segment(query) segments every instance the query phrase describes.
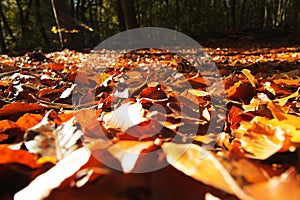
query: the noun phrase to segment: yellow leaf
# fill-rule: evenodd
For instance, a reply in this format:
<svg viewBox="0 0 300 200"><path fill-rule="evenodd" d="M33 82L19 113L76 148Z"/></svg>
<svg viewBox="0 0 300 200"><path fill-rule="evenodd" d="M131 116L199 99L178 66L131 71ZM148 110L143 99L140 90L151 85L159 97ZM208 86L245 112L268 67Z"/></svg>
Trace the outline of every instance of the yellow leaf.
<svg viewBox="0 0 300 200"><path fill-rule="evenodd" d="M263 88L265 89L274 95L276 95L276 91L275 90L272 86L270 82L265 82Z"/></svg>
<svg viewBox="0 0 300 200"><path fill-rule="evenodd" d="M229 173L225 168L217 159L214 155L201 147L197 145L193 144L183 144L167 143L167 142L162 145L162 150L166 153L167 161L174 167L185 174L192 177L197 180L211 186L218 188L231 194L234 194L241 199L247 200L254 199L247 194L246 194Z"/></svg>
<svg viewBox="0 0 300 200"><path fill-rule="evenodd" d="M210 93L208 92L196 89L188 89L188 92L194 95L199 97L210 96Z"/></svg>
<svg viewBox="0 0 300 200"><path fill-rule="evenodd" d="M300 184L299 177L297 177L297 171L293 168L291 168L279 176L272 177L272 178L266 181L252 184L245 187L245 191L246 191L252 195L256 200L261 200L270 199L274 200L291 199L289 200L299 199L300 193Z"/></svg>
<svg viewBox="0 0 300 200"><path fill-rule="evenodd" d="M253 87L255 87L255 83L257 82L255 78L251 73L251 71L247 69L243 69L241 72L245 75Z"/></svg>
<svg viewBox="0 0 300 200"><path fill-rule="evenodd" d="M56 158L50 157L42 157L37 160L37 164L41 164L42 166L42 164L50 162L51 163L56 164L57 162Z"/></svg>
<svg viewBox="0 0 300 200"><path fill-rule="evenodd" d="M278 102L279 107L280 106L284 106L287 102L289 99L294 98L299 96L299 93L300 87L299 87L296 92L295 92L290 95L279 99L276 99L273 101Z"/></svg>
<svg viewBox="0 0 300 200"><path fill-rule="evenodd" d="M242 148L250 154L246 154L247 157L263 160L268 158L279 151L286 150L293 146L289 141L294 142L300 142L300 130L297 130L289 121L285 120L280 120L276 118L272 119L264 118L266 117L257 116L250 121L252 122L242 122L239 128L236 130L234 132L235 137L238 138L241 143Z"/></svg>
<svg viewBox="0 0 300 200"><path fill-rule="evenodd" d="M295 79L291 80L287 79L281 79L273 80L274 83L278 84L293 85L299 85L300 83L300 77L299 79Z"/></svg>
<svg viewBox="0 0 300 200"><path fill-rule="evenodd" d="M124 141L120 141L108 148L108 150L114 157L120 161L123 171L126 173L132 172L140 155L143 150L148 148L154 145L153 141L143 141L145 142L140 141L126 140L122 140Z"/></svg>
<svg viewBox="0 0 300 200"><path fill-rule="evenodd" d="M287 123L292 125L296 127L296 129L300 130L300 117L286 113L282 110L282 108L276 104L272 102L269 102L267 106L271 111L274 117L281 121L285 121Z"/></svg>

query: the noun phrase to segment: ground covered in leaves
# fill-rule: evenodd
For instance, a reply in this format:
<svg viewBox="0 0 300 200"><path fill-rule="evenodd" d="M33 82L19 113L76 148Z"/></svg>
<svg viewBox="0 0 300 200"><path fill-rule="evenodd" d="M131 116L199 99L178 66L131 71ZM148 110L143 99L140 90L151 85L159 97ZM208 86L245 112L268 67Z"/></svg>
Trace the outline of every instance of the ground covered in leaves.
<svg viewBox="0 0 300 200"><path fill-rule="evenodd" d="M300 163L299 159L300 127L300 49L296 47L288 48L216 49L208 48L204 50L212 57L203 56L198 62L201 72L185 59L171 52L152 49L146 49L129 52L120 55L114 60L114 53L99 50L95 55L75 52L67 50L46 54L40 52L30 53L20 57L9 57L4 55L0 56L0 199L95 199L141 200L150 199L297 199L300 195ZM222 78L217 77L209 66L216 63ZM183 50L183 54L193 57L195 49ZM152 152L154 156L150 160L145 156ZM224 89L220 88L217 83L222 83ZM124 116L124 111L130 114Z"/></svg>

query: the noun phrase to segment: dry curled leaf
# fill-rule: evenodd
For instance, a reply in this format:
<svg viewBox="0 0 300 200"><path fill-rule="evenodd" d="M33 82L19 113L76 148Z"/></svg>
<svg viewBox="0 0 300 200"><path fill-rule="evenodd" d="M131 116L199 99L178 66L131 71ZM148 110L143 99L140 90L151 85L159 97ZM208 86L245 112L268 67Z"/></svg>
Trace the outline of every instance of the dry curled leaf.
<svg viewBox="0 0 300 200"><path fill-rule="evenodd" d="M88 162L90 156L90 152L86 150L86 149L82 147L71 153L71 154L60 161L52 168L45 173L40 175L35 179L26 187L14 195L14 200L21 200L28 199L37 200L46 198L50 193L54 189L60 186L64 180L68 178L77 172L82 166Z"/></svg>
<svg viewBox="0 0 300 200"><path fill-rule="evenodd" d="M187 175L192 177L197 180L227 192L231 194L235 194L239 198L247 200L252 200L253 198L246 193L242 189L222 164L213 154L209 152L197 145L193 144L182 144L168 143L164 143L162 147L163 150L166 154L167 161L174 167Z"/></svg>
<svg viewBox="0 0 300 200"><path fill-rule="evenodd" d="M142 151L149 148L154 145L153 141L146 141L142 142L136 141L129 141L123 140L125 141L120 141L108 148L108 152L110 152L121 164L123 171L123 172L127 173L131 172L134 168L139 157Z"/></svg>
<svg viewBox="0 0 300 200"><path fill-rule="evenodd" d="M297 142L299 139L300 131L298 130L292 125L285 121L281 121L277 119L269 119L264 117L256 116L249 122L242 122L239 128L234 131L234 135L238 138L241 143L242 148L248 152L247 156L252 158L259 159L263 160L268 158L280 150L288 150L292 145L287 141ZM294 148L290 149L293 150Z"/></svg>
<svg viewBox="0 0 300 200"><path fill-rule="evenodd" d="M141 104L137 102L138 103L127 103L122 105L115 110L111 111L113 112L104 113L98 118L99 120L104 122L104 126L108 129L109 128L118 128L122 131L126 131L129 128L135 125L137 125L148 120L145 116L146 116L147 112L142 106Z"/></svg>
<svg viewBox="0 0 300 200"><path fill-rule="evenodd" d="M244 69L240 71L247 77L247 78L252 86L252 87L256 87L257 80L255 78L251 73L251 71L247 69Z"/></svg>

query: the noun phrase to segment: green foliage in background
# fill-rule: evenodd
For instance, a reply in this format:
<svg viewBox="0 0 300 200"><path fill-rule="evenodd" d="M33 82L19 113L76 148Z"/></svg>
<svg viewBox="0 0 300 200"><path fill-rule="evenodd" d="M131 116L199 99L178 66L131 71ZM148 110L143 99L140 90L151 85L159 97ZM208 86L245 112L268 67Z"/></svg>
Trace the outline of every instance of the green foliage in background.
<svg viewBox="0 0 300 200"><path fill-rule="evenodd" d="M13 53L18 54L33 50L42 49L46 51L58 50L63 47L73 48L63 44L59 37L59 32L62 33L63 42L71 38L80 38L80 46L74 46L74 49L92 48L105 39L121 31L134 27L143 27L152 26L163 27L178 30L192 37L197 40L206 39L210 37L224 37L222 33L229 32L247 32L253 30L281 30L300 31L299 20L300 0L58 0L1 0L0 15L0 35L1 53ZM62 25L59 30L53 12L54 7L58 12L58 20ZM130 8L130 5L134 5L129 12L124 12L124 8ZM131 13L134 13L134 18L129 18ZM64 9L59 9L61 5L65 6Z"/></svg>

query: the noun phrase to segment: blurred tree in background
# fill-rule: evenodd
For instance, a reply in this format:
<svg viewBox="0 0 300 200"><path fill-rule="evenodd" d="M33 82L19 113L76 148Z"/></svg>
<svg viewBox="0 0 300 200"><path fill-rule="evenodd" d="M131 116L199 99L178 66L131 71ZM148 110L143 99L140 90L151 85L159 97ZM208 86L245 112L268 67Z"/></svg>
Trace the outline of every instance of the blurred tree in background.
<svg viewBox="0 0 300 200"><path fill-rule="evenodd" d="M50 51L66 48L81 50L92 48L105 39L121 31L138 27L156 26L174 29L184 33L199 41L213 41L219 38L226 38L237 39L241 37L263 37L267 38L278 35L286 36L289 32L299 33L300 27L299 13L300 9L300 0L42 0L1 0L0 7L0 37L1 53L7 53L20 54L39 49Z"/></svg>

